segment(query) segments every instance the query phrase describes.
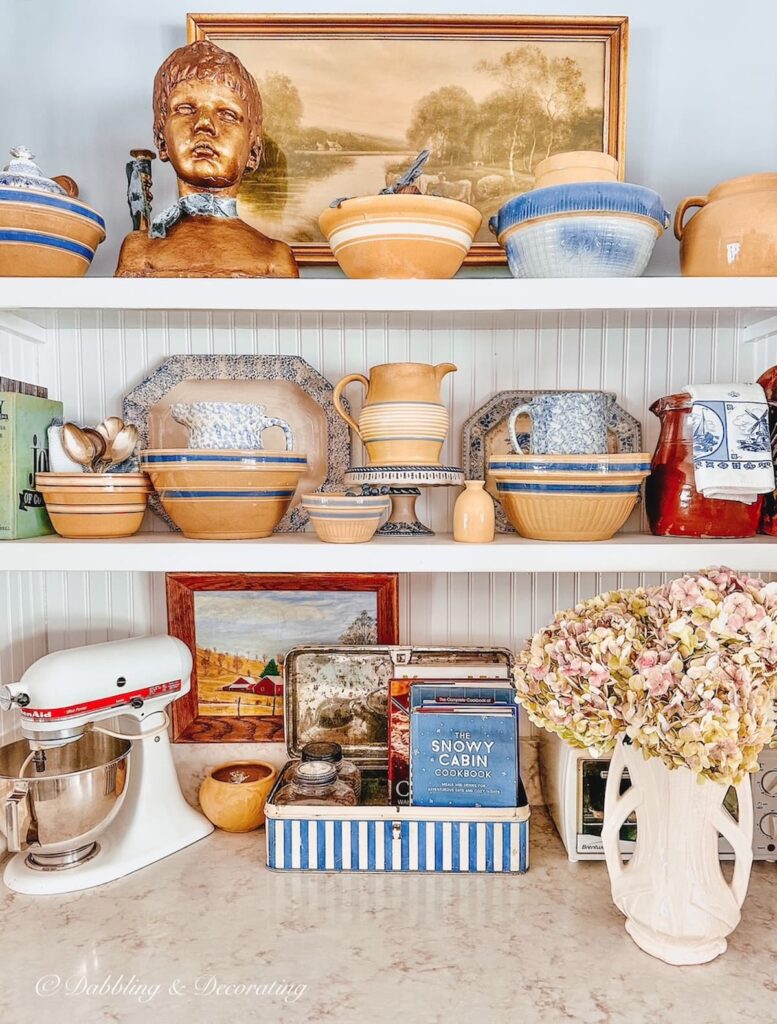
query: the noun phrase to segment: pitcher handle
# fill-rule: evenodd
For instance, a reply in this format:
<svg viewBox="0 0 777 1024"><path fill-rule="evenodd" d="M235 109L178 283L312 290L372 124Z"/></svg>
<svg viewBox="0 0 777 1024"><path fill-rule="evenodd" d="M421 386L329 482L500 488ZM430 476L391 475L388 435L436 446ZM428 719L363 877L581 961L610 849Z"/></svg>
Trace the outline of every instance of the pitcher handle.
<svg viewBox="0 0 777 1024"><path fill-rule="evenodd" d="M624 866L620 846L620 830L627 819L638 807L643 797L633 783L625 793L620 794L620 783L627 766L626 765L622 742L618 742L612 755L608 772L605 794L602 836L604 854L613 892L624 871Z"/></svg>
<svg viewBox="0 0 777 1024"><path fill-rule="evenodd" d="M743 905L747 892L753 859L752 843L753 821L753 797L750 775L746 776L735 788L738 804L738 820L734 819L722 803L713 817L713 824L734 849L735 863L730 889L739 907Z"/></svg>
<svg viewBox="0 0 777 1024"><path fill-rule="evenodd" d="M708 197L696 196L686 198L681 202L676 211L674 221L674 233L677 240L681 242L684 229L683 223L686 212L690 209L695 207L702 208L708 203Z"/></svg>
<svg viewBox="0 0 777 1024"><path fill-rule="evenodd" d="M370 381L362 374L356 373L348 375L340 380L334 389L333 396L333 403L335 408L338 413L350 426L361 439L361 434L357 423L344 408L341 401L341 396L344 389L348 384L354 381L359 381L364 386L365 392L368 390Z"/></svg>
<svg viewBox="0 0 777 1024"><path fill-rule="evenodd" d="M523 451L518 442L515 427L516 422L519 416L525 413L532 417L532 408L530 403L525 403L518 406L511 412L508 423L508 431L511 444L515 454L529 454Z"/></svg>
<svg viewBox="0 0 777 1024"><path fill-rule="evenodd" d="M282 429L284 435L286 446L286 451L289 452L293 450L294 442L294 438L292 430L289 424L281 419L273 417L266 417L263 422L259 432L260 438L266 429L273 427L278 427Z"/></svg>

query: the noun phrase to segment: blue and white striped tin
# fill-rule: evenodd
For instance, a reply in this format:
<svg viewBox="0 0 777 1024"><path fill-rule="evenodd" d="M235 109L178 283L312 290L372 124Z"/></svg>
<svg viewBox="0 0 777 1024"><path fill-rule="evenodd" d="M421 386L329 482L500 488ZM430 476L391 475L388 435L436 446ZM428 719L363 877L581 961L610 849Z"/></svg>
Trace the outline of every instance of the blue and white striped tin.
<svg viewBox="0 0 777 1024"><path fill-rule="evenodd" d="M294 805L277 807L269 801L266 806L267 865L276 870L394 872L523 873L529 867L529 808L458 810L453 818L450 810L406 807L311 808L301 815L302 808Z"/></svg>

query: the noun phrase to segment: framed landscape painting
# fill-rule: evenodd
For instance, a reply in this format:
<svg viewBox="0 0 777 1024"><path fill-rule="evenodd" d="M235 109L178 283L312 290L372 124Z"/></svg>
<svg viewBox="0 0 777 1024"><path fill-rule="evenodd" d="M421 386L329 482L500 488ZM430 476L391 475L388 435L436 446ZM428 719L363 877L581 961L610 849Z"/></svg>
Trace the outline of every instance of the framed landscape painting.
<svg viewBox="0 0 777 1024"><path fill-rule="evenodd" d="M419 182L421 191L465 200L479 209L484 220L467 263L504 263L504 254L488 231L488 219L510 198L532 187L535 166L550 154L575 150L606 151L623 163L625 140L625 97L628 19L623 17L402 16L247 15L189 14L188 40L207 39L236 54L258 82L264 105L264 150L261 167L245 176L239 196L240 216L264 233L292 244L299 263L335 262L318 226L318 214L335 198L375 194L395 180L423 148L432 153Z"/></svg>
<svg viewBox="0 0 777 1024"><path fill-rule="evenodd" d="M179 573L166 576L169 633L184 641L191 650L194 663L191 692L172 705L173 739L179 742L274 742L283 740L283 666L286 653L296 646L312 644L398 644L397 574L213 574Z"/></svg>

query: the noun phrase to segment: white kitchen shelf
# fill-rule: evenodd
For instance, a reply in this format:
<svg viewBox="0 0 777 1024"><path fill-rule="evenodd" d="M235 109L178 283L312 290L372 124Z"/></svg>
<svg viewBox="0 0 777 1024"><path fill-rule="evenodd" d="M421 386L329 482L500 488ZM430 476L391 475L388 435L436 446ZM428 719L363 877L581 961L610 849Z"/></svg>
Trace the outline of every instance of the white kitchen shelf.
<svg viewBox="0 0 777 1024"><path fill-rule="evenodd" d="M35 311L78 309L141 311L167 310L331 312L435 312L607 310L745 310L757 314L750 319L757 321L777 311L777 278L703 278L561 279L515 280L508 278L461 278L445 281L371 281L307 277L300 280L126 279L89 277L74 279L40 278L0 278L0 310L35 320Z"/></svg>
<svg viewBox="0 0 777 1024"><path fill-rule="evenodd" d="M446 534L427 538L378 538L367 544L337 545L322 543L312 534L280 535L258 541L191 541L174 534L150 533L123 540L74 541L48 537L0 543L0 571L79 571L87 567L104 571L141 572L191 571L196 572L400 572L404 573L511 572L531 573L680 572L719 564L759 573L777 572L777 540L762 536L744 540L691 540L624 533L607 542L565 543L535 541L500 535L493 544L459 544Z"/></svg>

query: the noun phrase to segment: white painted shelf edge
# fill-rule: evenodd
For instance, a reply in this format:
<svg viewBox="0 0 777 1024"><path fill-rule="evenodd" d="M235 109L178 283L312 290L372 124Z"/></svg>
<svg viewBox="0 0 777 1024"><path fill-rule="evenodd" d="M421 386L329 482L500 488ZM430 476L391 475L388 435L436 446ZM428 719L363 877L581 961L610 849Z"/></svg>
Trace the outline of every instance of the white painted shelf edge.
<svg viewBox="0 0 777 1024"><path fill-rule="evenodd" d="M393 312L466 312L600 310L740 309L757 312L757 321L777 312L777 278L717 278L649 277L622 279L558 279L462 278L430 281L350 280L339 278L305 277L299 280L127 279L89 277L74 279L42 278L0 278L0 309L34 321L36 311L75 309L142 311L190 311Z"/></svg>
<svg viewBox="0 0 777 1024"><path fill-rule="evenodd" d="M378 538L366 544L334 545L320 542L313 534L279 535L257 541L193 541L174 534L147 533L123 540L79 541L48 537L0 543L0 571L48 571L89 570L135 572L207 571L314 572L361 572L444 573L681 572L720 564L752 572L777 572L777 539L760 536L743 540L705 540L655 537L641 534L621 534L607 542L565 543L535 541L500 535L493 544L456 544L448 534L425 538Z"/></svg>

